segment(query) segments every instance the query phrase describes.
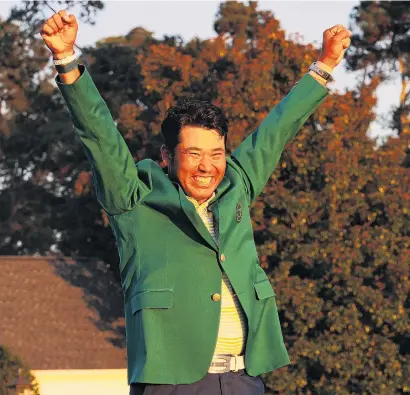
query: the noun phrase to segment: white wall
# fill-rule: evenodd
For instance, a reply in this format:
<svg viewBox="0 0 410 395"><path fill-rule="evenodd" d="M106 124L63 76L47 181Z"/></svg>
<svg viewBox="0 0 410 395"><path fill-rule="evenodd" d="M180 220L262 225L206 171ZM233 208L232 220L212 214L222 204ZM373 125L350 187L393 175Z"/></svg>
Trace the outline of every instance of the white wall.
<svg viewBox="0 0 410 395"><path fill-rule="evenodd" d="M109 370L34 370L32 372L36 378L39 385L40 395L129 395L129 387L127 383L127 373L126 369L111 369Z"/></svg>

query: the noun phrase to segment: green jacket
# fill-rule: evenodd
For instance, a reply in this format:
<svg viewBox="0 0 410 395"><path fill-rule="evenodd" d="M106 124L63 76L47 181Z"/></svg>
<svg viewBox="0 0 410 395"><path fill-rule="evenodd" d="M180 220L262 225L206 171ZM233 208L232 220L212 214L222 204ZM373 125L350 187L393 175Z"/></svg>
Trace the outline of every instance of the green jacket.
<svg viewBox="0 0 410 395"><path fill-rule="evenodd" d="M248 323L248 335L245 354L245 366L248 374L254 376L274 370L290 363L280 326L274 291L264 271L260 266L254 241L249 208L268 180L279 160L286 143L291 139L327 95L328 90L309 75L304 76L289 93L269 114L256 131L244 140L227 160L226 172L210 205L219 227L219 248L215 243L202 221L178 184L169 180L163 169L149 158L135 163L106 106L85 68L78 81L70 85L58 84L72 116L73 122L91 164L97 197L107 214L118 244L121 277L124 294L129 383L134 382L185 384L196 382L207 374L216 344L221 308L220 302L210 298L215 293L221 293L221 270L225 271L244 310Z"/></svg>

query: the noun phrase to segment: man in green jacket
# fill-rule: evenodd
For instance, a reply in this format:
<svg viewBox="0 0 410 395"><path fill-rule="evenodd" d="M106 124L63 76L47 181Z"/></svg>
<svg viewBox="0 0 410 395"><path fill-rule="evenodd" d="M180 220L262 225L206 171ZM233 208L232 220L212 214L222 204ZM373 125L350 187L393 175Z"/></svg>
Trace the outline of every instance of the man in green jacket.
<svg viewBox="0 0 410 395"><path fill-rule="evenodd" d="M318 62L313 63L309 71L269 114L256 131L246 138L230 157L226 156L227 121L222 111L209 103L192 100L181 102L169 109L161 128L166 143L161 147L162 157L167 165L166 171L149 158L135 163L104 102L85 68L77 63L74 48L78 27L75 17L60 11L46 21L42 29L42 37L53 55L54 63L59 74L57 82L71 114L75 128L91 164L97 197L108 217L118 245L122 286L124 294L128 367L128 379L131 394L184 395L259 395L264 393L264 386L259 375L289 364L290 360L282 336L274 291L264 271L260 266L253 237L249 208L263 188L278 162L284 147L328 94L325 84L335 66L339 64L350 43L350 32L340 24L324 31L322 51Z"/></svg>

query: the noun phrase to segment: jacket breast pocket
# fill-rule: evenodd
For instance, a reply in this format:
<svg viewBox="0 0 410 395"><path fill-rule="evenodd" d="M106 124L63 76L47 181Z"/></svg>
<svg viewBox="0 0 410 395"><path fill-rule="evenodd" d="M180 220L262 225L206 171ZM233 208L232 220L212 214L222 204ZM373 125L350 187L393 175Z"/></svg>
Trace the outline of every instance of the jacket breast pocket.
<svg viewBox="0 0 410 395"><path fill-rule="evenodd" d="M143 309L167 309L173 306L174 300L174 293L173 289L150 289L136 293L131 299L131 307L132 315Z"/></svg>

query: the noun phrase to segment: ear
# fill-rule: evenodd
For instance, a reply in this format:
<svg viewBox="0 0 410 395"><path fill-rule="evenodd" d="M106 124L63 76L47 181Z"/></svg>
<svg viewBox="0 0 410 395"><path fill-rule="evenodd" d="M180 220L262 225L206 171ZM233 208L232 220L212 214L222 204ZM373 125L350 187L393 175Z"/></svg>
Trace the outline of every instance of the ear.
<svg viewBox="0 0 410 395"><path fill-rule="evenodd" d="M169 167L172 160L172 154L170 150L163 144L160 148L161 155L162 159L166 164Z"/></svg>

